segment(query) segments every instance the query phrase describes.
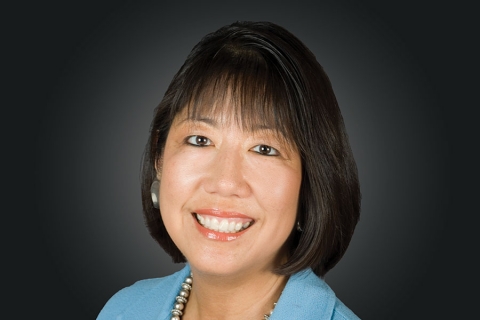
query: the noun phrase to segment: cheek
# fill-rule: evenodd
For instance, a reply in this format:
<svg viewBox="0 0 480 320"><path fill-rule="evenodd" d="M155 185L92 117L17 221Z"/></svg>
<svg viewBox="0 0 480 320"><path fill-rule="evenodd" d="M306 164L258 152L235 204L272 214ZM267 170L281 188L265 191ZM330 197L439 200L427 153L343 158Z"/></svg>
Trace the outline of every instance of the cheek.
<svg viewBox="0 0 480 320"><path fill-rule="evenodd" d="M192 196L195 183L193 180L196 178L192 175L193 169L186 161L180 161L178 157L165 154L162 172L160 183L160 188L159 197L161 217L170 236L178 248L184 248L182 237L178 237L182 232L188 217L184 209L187 202Z"/></svg>
<svg viewBox="0 0 480 320"><path fill-rule="evenodd" d="M262 207L267 211L271 211L275 212L276 216L282 216L286 222L290 220L295 220L298 206L299 193L301 181L301 172L295 168L275 167L270 167L272 168L261 170L262 174L255 177L256 184L255 188L257 195L257 199L262 202Z"/></svg>
<svg viewBox="0 0 480 320"><path fill-rule="evenodd" d="M162 211L162 215L168 213L172 210L179 210L192 195L195 190L199 185L201 177L201 173L204 169L200 160L185 152L170 153L166 150L164 156L161 180L160 181L160 203Z"/></svg>
<svg viewBox="0 0 480 320"><path fill-rule="evenodd" d="M177 161L179 162L171 162L164 170L162 178L162 184L165 183L165 188L162 189L169 194L179 195L176 193L180 190L184 190L188 188L194 178L192 175L193 168L189 166L184 162Z"/></svg>

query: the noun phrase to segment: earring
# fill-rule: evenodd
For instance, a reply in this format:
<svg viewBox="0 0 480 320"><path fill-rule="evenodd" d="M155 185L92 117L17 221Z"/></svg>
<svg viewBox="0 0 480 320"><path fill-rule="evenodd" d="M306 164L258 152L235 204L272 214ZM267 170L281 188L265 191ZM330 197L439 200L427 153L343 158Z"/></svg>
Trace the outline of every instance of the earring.
<svg viewBox="0 0 480 320"><path fill-rule="evenodd" d="M300 223L298 220L296 226L297 231L302 232L303 230L300 225Z"/></svg>
<svg viewBox="0 0 480 320"><path fill-rule="evenodd" d="M150 192L151 190L151 195L153 207L157 209L159 209L159 180L155 178L151 185Z"/></svg>

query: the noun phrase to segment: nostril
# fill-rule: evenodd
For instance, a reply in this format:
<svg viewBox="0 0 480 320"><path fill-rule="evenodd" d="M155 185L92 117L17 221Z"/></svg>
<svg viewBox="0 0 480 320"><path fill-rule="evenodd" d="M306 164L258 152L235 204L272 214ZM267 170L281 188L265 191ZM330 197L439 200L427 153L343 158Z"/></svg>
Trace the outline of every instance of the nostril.
<svg viewBox="0 0 480 320"><path fill-rule="evenodd" d="M248 186L246 182L240 179L227 179L223 178L219 179L210 178L204 185L204 189L209 193L214 193L218 194L222 196L233 196L231 195L243 197L247 194L248 190Z"/></svg>

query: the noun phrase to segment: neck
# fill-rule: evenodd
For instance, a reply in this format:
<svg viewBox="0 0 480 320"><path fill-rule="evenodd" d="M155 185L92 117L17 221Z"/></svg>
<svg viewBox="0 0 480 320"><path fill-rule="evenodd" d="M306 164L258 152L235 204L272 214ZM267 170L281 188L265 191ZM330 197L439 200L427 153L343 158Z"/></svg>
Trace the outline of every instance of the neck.
<svg viewBox="0 0 480 320"><path fill-rule="evenodd" d="M189 320L193 319L200 320L204 319L213 320L227 320L248 319L259 320L263 319L264 314L269 314L278 300L287 281L287 277L278 275L268 272L230 276L215 276L202 273L196 270L192 270L193 274L193 283L191 292L184 313L182 320Z"/></svg>

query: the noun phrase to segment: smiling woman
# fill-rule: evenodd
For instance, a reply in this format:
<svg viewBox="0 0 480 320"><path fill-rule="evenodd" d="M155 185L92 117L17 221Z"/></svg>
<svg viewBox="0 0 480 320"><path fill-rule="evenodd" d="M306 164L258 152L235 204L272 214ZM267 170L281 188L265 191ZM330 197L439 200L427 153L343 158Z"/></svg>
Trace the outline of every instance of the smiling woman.
<svg viewBox="0 0 480 320"><path fill-rule="evenodd" d="M285 250L281 250L290 234L296 219L302 173L300 155L288 149L286 143L281 144L274 131L266 130L256 133L243 129L231 121L228 114L232 107L228 103L222 110L217 107L218 120L184 120L184 116L180 115L180 120L174 121L170 129L163 152L158 161L162 170L157 170L157 178L161 181L160 192L160 210L162 219L171 238L190 264L195 274L202 273L221 275L241 275L253 277L261 270L274 270L286 256ZM231 243L224 242L237 240Z"/></svg>
<svg viewBox="0 0 480 320"><path fill-rule="evenodd" d="M184 269L168 277L140 281L114 295L106 304L97 319L227 319L359 319L356 315L339 300L322 278L340 260L347 248L359 218L360 194L357 172L338 104L327 76L313 54L292 34L280 26L266 22L236 22L204 37L194 48L172 81L156 111L144 158L142 192L142 200L145 217L151 235L177 263L186 263Z"/></svg>

